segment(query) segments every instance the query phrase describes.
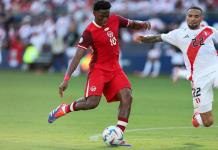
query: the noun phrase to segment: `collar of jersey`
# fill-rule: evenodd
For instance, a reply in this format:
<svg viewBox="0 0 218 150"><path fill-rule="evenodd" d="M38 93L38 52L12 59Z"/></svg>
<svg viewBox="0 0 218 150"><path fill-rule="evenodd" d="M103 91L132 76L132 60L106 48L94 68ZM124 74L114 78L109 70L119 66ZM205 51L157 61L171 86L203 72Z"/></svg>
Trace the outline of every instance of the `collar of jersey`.
<svg viewBox="0 0 218 150"><path fill-rule="evenodd" d="M101 28L103 27L101 26L99 26L94 20L93 23L96 27Z"/></svg>

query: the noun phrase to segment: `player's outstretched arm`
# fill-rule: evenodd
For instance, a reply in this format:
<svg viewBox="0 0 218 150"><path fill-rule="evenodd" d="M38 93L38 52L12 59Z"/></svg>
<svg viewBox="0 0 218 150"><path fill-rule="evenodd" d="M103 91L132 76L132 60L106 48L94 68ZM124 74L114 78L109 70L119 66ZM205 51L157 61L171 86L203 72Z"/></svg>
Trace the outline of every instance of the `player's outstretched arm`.
<svg viewBox="0 0 218 150"><path fill-rule="evenodd" d="M63 80L59 86L59 93L60 97L63 97L63 93L66 89L68 85L68 82L73 72L74 72L78 65L85 52L85 50L80 48L77 48L77 51L75 55L71 61L69 65L65 74L64 80Z"/></svg>
<svg viewBox="0 0 218 150"><path fill-rule="evenodd" d="M128 27L128 28L136 30L140 30L145 29L146 30L150 30L151 26L150 22L146 21L139 21L134 20L130 21L130 23Z"/></svg>
<svg viewBox="0 0 218 150"><path fill-rule="evenodd" d="M153 35L145 36L139 35L135 37L134 40L135 42L142 43L149 43L162 42L163 41L160 35Z"/></svg>

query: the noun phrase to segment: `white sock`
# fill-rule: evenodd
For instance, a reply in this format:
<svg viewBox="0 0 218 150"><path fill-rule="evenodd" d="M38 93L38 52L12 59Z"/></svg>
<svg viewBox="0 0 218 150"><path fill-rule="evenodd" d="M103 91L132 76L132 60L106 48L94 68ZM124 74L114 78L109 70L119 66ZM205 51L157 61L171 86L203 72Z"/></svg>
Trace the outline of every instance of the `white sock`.
<svg viewBox="0 0 218 150"><path fill-rule="evenodd" d="M203 122L201 117L200 114L196 114L198 115L195 115L195 118L199 124L199 125L203 125Z"/></svg>
<svg viewBox="0 0 218 150"><path fill-rule="evenodd" d="M71 103L70 106L70 110L71 112L75 111L75 107L74 109L75 106L73 106L77 103L75 101Z"/></svg>

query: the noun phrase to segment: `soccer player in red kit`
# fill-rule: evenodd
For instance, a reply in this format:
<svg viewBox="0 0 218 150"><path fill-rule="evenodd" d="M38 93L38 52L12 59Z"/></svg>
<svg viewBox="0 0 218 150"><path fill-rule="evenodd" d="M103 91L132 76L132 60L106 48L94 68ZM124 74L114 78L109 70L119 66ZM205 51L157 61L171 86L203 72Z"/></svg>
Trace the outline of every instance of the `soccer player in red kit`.
<svg viewBox="0 0 218 150"><path fill-rule="evenodd" d="M83 33L80 39L77 50L76 54L69 65L64 78L62 82L59 87L59 93L62 98L63 92L67 88L69 80L72 74L78 65L82 57L87 49L90 49L92 52L92 58L90 64L90 69L88 74L84 97L81 98L75 101L70 104L61 104L49 114L48 122L51 123L60 117L70 112L82 110L88 110L93 109L97 107L101 99L102 93L103 93L107 100L107 102L120 101L119 109L117 126L123 133L127 125L132 103L131 85L127 77L121 68L118 61L119 55L119 43L118 39L119 29L123 27L137 30L146 29L150 29L150 22L129 20L120 16L114 14L110 14L110 10L111 6L110 2L105 0L99 0L94 3L93 7L94 21L89 24Z"/></svg>

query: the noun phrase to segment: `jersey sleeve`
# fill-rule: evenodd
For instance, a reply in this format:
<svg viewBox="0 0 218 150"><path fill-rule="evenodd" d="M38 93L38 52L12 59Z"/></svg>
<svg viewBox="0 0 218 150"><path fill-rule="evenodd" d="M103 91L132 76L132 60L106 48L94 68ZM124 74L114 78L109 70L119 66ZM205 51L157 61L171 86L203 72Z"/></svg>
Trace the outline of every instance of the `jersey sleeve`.
<svg viewBox="0 0 218 150"><path fill-rule="evenodd" d="M122 27L120 28L124 27L128 27L129 25L129 19L125 18L121 16L117 16L119 21L119 27Z"/></svg>
<svg viewBox="0 0 218 150"><path fill-rule="evenodd" d="M91 44L92 38L91 37L91 33L89 31L85 30L82 35L77 46L78 47L86 50L87 49L88 49Z"/></svg>
<svg viewBox="0 0 218 150"><path fill-rule="evenodd" d="M179 48L179 44L177 38L178 33L177 30L173 30L171 31L166 34L161 34L161 39L166 42L175 46Z"/></svg>

